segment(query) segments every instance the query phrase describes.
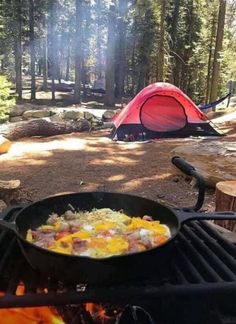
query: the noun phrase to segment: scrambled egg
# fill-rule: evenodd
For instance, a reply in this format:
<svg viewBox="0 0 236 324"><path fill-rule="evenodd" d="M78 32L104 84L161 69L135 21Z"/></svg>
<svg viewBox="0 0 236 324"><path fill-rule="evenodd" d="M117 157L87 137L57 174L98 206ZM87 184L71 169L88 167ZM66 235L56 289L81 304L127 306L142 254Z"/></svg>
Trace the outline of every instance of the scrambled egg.
<svg viewBox="0 0 236 324"><path fill-rule="evenodd" d="M171 235L169 229L166 225L162 225L159 221L152 221L143 219L139 217L130 217L121 212L115 211L108 208L95 209L90 212L75 212L73 222L77 224L79 230L73 233L70 229L70 222L62 216L57 218L53 224L42 225L37 231L42 235L50 233L55 233L54 240L45 246L47 248L55 252L85 256L89 256L95 258L102 258L147 250L152 247L157 246L169 239ZM32 231L28 230L26 238L29 241L37 244ZM60 232L60 227L58 224L62 222L66 223L67 221L69 230L65 232Z"/></svg>

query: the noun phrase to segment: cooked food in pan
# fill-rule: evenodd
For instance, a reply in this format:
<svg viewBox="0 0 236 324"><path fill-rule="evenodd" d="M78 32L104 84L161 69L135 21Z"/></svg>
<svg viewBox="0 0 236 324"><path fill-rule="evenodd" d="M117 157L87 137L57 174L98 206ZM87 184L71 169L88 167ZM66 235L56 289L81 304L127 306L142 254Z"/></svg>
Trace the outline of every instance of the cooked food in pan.
<svg viewBox="0 0 236 324"><path fill-rule="evenodd" d="M169 228L165 225L160 223L159 221L153 220L151 216L135 217L130 217L119 211L114 211L108 208L94 209L89 212L82 211L74 212L70 210L66 211L63 215L51 214L45 225L42 225L35 230L29 229L26 237L27 241L31 242L40 247L53 251L65 254L82 256L86 256L94 258L104 258L116 255L122 255L137 252L144 251L157 246L167 241L171 236Z"/></svg>

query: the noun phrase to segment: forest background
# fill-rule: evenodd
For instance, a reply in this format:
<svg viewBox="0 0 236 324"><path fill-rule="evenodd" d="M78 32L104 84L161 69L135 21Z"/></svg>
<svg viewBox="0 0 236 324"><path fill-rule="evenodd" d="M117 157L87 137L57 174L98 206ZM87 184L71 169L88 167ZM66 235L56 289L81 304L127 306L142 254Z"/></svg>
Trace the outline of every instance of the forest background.
<svg viewBox="0 0 236 324"><path fill-rule="evenodd" d="M106 92L104 98L105 105L111 106L123 97L132 97L148 84L159 81L169 82L179 87L198 104L211 102L228 92L227 85L230 80L236 80L236 1L230 0L118 0L0 0L0 73L15 85L16 98L21 101L24 85L24 77L29 75L31 99L37 99L38 79L42 80L40 88L51 93L51 99L55 100L57 87L59 83L73 84L73 102L80 103L82 98L86 97L94 82L104 77ZM1 82L3 90L7 84L4 77Z"/></svg>

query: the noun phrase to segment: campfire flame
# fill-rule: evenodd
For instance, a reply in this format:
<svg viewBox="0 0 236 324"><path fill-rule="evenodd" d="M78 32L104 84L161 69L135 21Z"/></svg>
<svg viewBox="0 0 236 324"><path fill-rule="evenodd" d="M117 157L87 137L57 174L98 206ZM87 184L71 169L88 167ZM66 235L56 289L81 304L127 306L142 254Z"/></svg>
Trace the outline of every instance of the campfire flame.
<svg viewBox="0 0 236 324"><path fill-rule="evenodd" d="M5 324L17 324L15 323L24 324L64 324L64 322L61 318L54 307L35 307L33 308L20 308L4 309L0 309L0 323Z"/></svg>
<svg viewBox="0 0 236 324"><path fill-rule="evenodd" d="M44 307L30 307L16 308L0 309L0 324L50 324L66 324L55 307L42 306ZM120 311L118 308L105 307L107 306L105 305L89 303L87 303L82 306L84 310L90 314L91 320L96 324L109 324L114 323L116 318ZM23 283L20 283L17 287L15 294L18 296L21 296L25 294L25 287ZM0 290L0 298L6 294ZM42 293L46 293L47 292L43 289L39 291Z"/></svg>
<svg viewBox="0 0 236 324"><path fill-rule="evenodd" d="M5 309L0 309L0 324L38 324L64 324L64 322L54 307L47 307L42 307L15 308ZM25 287L23 284L19 284L15 293L18 297L24 295L25 291ZM0 297L4 296L4 292L0 292Z"/></svg>

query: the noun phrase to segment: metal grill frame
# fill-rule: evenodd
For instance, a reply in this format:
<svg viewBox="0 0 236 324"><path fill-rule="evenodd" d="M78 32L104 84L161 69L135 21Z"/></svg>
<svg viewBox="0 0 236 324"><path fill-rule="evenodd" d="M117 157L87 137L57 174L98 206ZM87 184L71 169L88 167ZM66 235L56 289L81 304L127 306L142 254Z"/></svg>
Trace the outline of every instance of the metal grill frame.
<svg viewBox="0 0 236 324"><path fill-rule="evenodd" d="M154 277L142 282L129 282L122 285L106 286L88 286L78 283L78 285L69 287L60 282L54 282L48 278L44 278L38 273L31 269L21 253L16 240L11 234L4 232L0 232L0 290L5 292L4 296L0 296L0 308L67 305L91 302L97 303L134 304L144 300L149 300L172 297L205 296L215 298L222 296L236 296L236 245L228 241L217 232L210 223L203 221L192 221L182 227L181 231L175 243L175 255L169 267L169 270L161 282ZM22 296L16 295L16 289L22 281L25 287L25 292Z"/></svg>

